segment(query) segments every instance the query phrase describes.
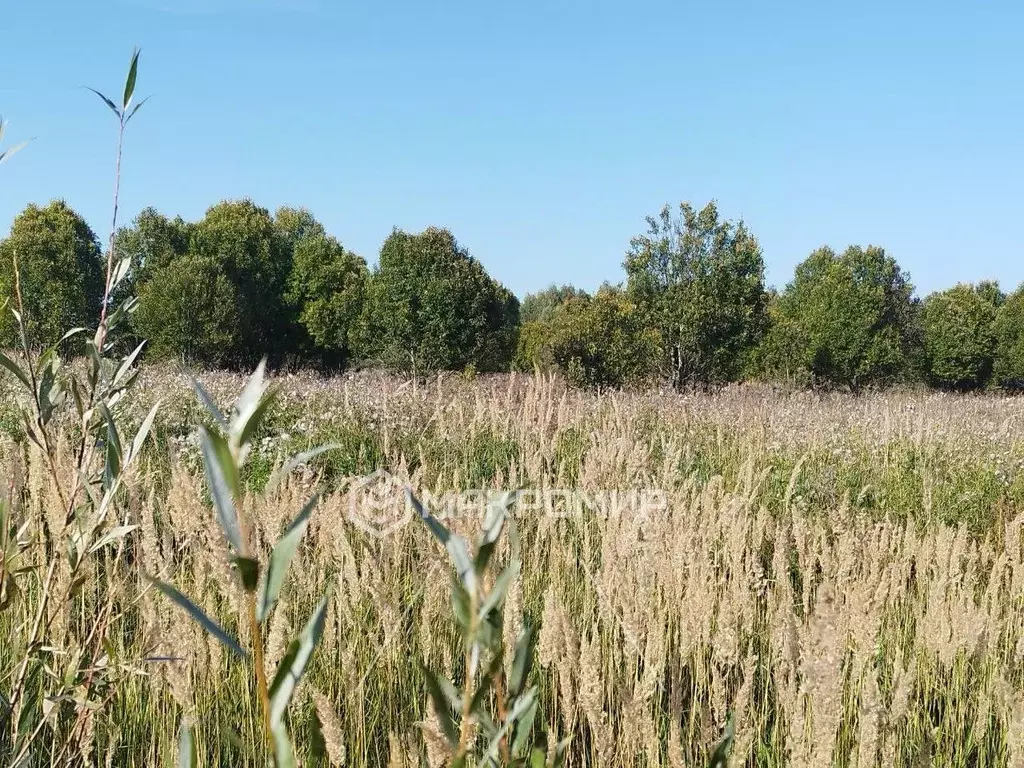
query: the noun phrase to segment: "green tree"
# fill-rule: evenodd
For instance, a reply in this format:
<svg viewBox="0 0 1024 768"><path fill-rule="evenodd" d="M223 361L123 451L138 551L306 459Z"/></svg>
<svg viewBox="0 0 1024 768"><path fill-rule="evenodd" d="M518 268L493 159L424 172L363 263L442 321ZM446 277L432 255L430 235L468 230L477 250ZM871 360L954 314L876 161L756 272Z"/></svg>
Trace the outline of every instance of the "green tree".
<svg viewBox="0 0 1024 768"><path fill-rule="evenodd" d="M986 384L992 372L995 345L994 326L997 308L985 295L984 291L966 284L959 284L953 288L930 295L924 302L922 310L922 325L926 372L929 382L938 387L963 390L977 388Z"/></svg>
<svg viewBox="0 0 1024 768"><path fill-rule="evenodd" d="M171 259L155 270L141 288L134 320L138 335L148 340L148 353L156 358L178 359L188 364L216 367L230 365L240 344L238 336L239 298L236 289L218 262L191 253Z"/></svg>
<svg viewBox="0 0 1024 768"><path fill-rule="evenodd" d="M1008 296L998 310L995 322L995 335L996 345L993 377L996 383L1003 388L1018 391L1024 389L1024 283L1015 292Z"/></svg>
<svg viewBox="0 0 1024 768"><path fill-rule="evenodd" d="M292 341L290 332L292 320L284 304L285 287L291 269L290 253L284 244L268 210L258 206L250 200L222 202L208 209L203 219L192 227L189 252L210 265L217 265L234 288L237 299L235 303L236 333L233 347L228 351L228 361L235 365L249 364L264 354L278 361L284 357Z"/></svg>
<svg viewBox="0 0 1024 768"><path fill-rule="evenodd" d="M551 369L553 362L550 357L550 343L554 328L554 318L548 321L531 321L522 323L519 330L515 355L513 361L513 368L518 371L531 372L538 368L543 371Z"/></svg>
<svg viewBox="0 0 1024 768"><path fill-rule="evenodd" d="M657 330L648 326L645 316L625 292L613 286L605 285L593 297L577 296L566 301L552 321L550 334L544 342L548 349L545 353L570 382L578 386L609 388L619 388L648 382L656 372L661 341Z"/></svg>
<svg viewBox="0 0 1024 768"><path fill-rule="evenodd" d="M292 264L285 295L285 304L294 315L300 331L298 342L303 359L312 359L330 367L344 366L349 362L356 340L357 326L362 311L369 272L364 260L346 249L334 238L320 231L310 231L298 237L293 246Z"/></svg>
<svg viewBox="0 0 1024 768"><path fill-rule="evenodd" d="M975 284L974 289L978 294L995 308L998 309L1007 298L1001 289L997 281L993 280L985 280Z"/></svg>
<svg viewBox="0 0 1024 768"><path fill-rule="evenodd" d="M481 264L460 246L448 229L429 228L420 234L411 234L395 229L382 246L378 267L371 277L360 337L367 356L396 369L423 372L435 370L461 370L471 365L481 372L505 370L509 367L515 347L519 316L519 303L509 291L487 275Z"/></svg>
<svg viewBox="0 0 1024 768"><path fill-rule="evenodd" d="M95 325L99 320L105 278L100 246L96 236L82 217L59 199L44 207L31 204L15 218L8 238L0 242L0 293L15 306L14 262L17 261L27 331L31 344L38 346L46 346L57 342L70 327ZM0 322L0 338L5 345L14 345L16 329L11 313L5 311Z"/></svg>
<svg viewBox="0 0 1024 768"><path fill-rule="evenodd" d="M909 277L882 248L850 246L841 256L826 247L817 250L798 266L794 278L780 298L779 309L781 316L792 324L788 329L801 340L802 348L799 362L817 383L846 386L855 391L865 386L888 383L905 376L911 371L915 352L915 310Z"/></svg>
<svg viewBox="0 0 1024 768"><path fill-rule="evenodd" d="M115 291L113 304L118 305L131 296L138 299L154 275L188 250L191 226L180 217L171 220L150 206L140 212L130 225L119 229L115 237L116 252L120 257L129 257L131 266L128 274ZM147 337L139 333L135 316L130 316L120 334L120 342L132 348L142 339ZM152 354L152 344L148 344L147 354Z"/></svg>
<svg viewBox="0 0 1024 768"><path fill-rule="evenodd" d="M281 247L287 252L292 252L299 241L305 237L318 236L327 236L326 230L323 226L308 209L282 206L274 213L274 228L281 241Z"/></svg>
<svg viewBox="0 0 1024 768"><path fill-rule="evenodd" d="M124 289L130 296L135 288L149 281L153 273L165 266L188 250L191 226L179 216L171 220L150 206L140 212L129 226L119 229L115 239L116 252L122 257L130 257L132 266L129 277L124 283Z"/></svg>
<svg viewBox="0 0 1024 768"><path fill-rule="evenodd" d="M521 304L520 319L524 326L528 323L538 322L543 323L550 322L557 309L572 298L588 296L586 292L571 285L560 286L552 285L545 289L525 296Z"/></svg>
<svg viewBox="0 0 1024 768"><path fill-rule="evenodd" d="M716 204L710 203L698 212L688 202L679 205L679 216L674 218L667 204L657 217L648 217L649 232L633 239L624 263L629 294L659 332L662 344L661 367L677 387L710 384L736 379L744 370L765 329L767 300L764 283L764 265L759 244L744 224L720 220Z"/></svg>
<svg viewBox="0 0 1024 768"><path fill-rule="evenodd" d="M800 326L795 319L790 317L783 311L781 297L774 289L769 293L768 312L768 328L757 349L752 362L750 373L754 378L768 381L783 382L792 386L805 386L810 383L810 373L805 363L804 358L808 342Z"/></svg>

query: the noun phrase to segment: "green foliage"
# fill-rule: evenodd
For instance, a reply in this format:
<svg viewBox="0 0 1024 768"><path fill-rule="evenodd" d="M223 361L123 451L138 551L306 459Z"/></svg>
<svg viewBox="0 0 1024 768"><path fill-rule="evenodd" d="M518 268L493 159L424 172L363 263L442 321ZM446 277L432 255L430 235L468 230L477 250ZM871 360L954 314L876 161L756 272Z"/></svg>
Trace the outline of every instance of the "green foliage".
<svg viewBox="0 0 1024 768"><path fill-rule="evenodd" d="M809 383L810 379L809 371L804 363L804 355L808 343L797 321L783 312L780 295L773 291L770 295L768 306L768 329L754 355L749 374L758 379L784 383L796 386L803 386Z"/></svg>
<svg viewBox="0 0 1024 768"><path fill-rule="evenodd" d="M661 367L677 387L710 384L738 379L765 329L767 298L764 285L764 265L760 246L743 222L736 224L720 220L716 204L710 203L699 212L688 203L681 203L677 219L666 204L658 217L648 217L649 232L633 239L624 263L629 294L648 317L661 336Z"/></svg>
<svg viewBox="0 0 1024 768"><path fill-rule="evenodd" d="M134 316L134 325L137 333L148 340L148 350L153 357L178 359L186 363L208 366L224 366L233 363L233 353L241 344L237 327L239 298L235 287L216 263L193 254L187 254L173 259L153 271L140 288L138 308Z"/></svg>
<svg viewBox="0 0 1024 768"><path fill-rule="evenodd" d="M0 295L17 308L14 267L16 260L22 298L26 330L30 344L35 347L46 347L58 341L67 329L96 323L99 317L104 287L104 280L100 246L96 236L83 219L63 201L54 201L44 208L30 204L14 221L9 237L0 243ZM18 344L15 318L6 311L0 323L0 343L9 348Z"/></svg>
<svg viewBox="0 0 1024 768"><path fill-rule="evenodd" d="M122 287L123 292L128 295L135 295L140 287L150 282L158 271L166 267L176 258L185 254L188 249L191 225L179 216L171 220L150 206L140 212L130 225L119 230L115 239L115 249L120 255L131 259L131 270Z"/></svg>
<svg viewBox="0 0 1024 768"><path fill-rule="evenodd" d="M511 499L506 497L490 505L480 534L472 550L462 537L452 532L430 514L410 492L408 499L432 534L446 550L454 568L451 580L451 606L464 653L462 690L443 674L424 667L428 691L449 751L447 766L559 768L564 764L568 737L557 743L549 753L547 737L534 735L538 703L538 688L527 686L534 658L535 629L526 623L517 638L512 658L506 666L503 630L505 599L509 589L519 578L522 566L518 548L518 538L513 535L511 562L499 570L495 557L503 530L514 525L509 510Z"/></svg>
<svg viewBox="0 0 1024 768"><path fill-rule="evenodd" d="M1005 301L1007 297L1001 289L997 281L993 280L982 280L974 286L974 291L997 310Z"/></svg>
<svg viewBox="0 0 1024 768"><path fill-rule="evenodd" d="M620 388L649 381L656 372L660 343L658 332L647 326L645 317L626 292L606 284L592 298L578 297L568 300L555 315L544 343L546 349L541 354L547 357L577 386Z"/></svg>
<svg viewBox="0 0 1024 768"><path fill-rule="evenodd" d="M1014 390L1024 389L1024 285L1022 285L999 307L995 322L995 334L996 346L994 368L994 380L1003 388Z"/></svg>
<svg viewBox="0 0 1024 768"><path fill-rule="evenodd" d="M785 342L778 338L773 342L782 352L793 353L799 344L799 356L794 358L820 384L845 386L857 391L865 386L889 383L910 373L915 339L914 306L909 277L882 248L850 246L841 256L826 247L817 250L797 267L795 277L780 298L779 311Z"/></svg>
<svg viewBox="0 0 1024 768"><path fill-rule="evenodd" d="M278 360L287 352L288 318L283 305L284 289L290 269L290 255L283 245L269 211L248 200L222 202L211 207L192 230L189 253L219 267L236 291L234 322L236 333L233 345L225 352L233 363L241 365L252 360L264 350L273 359Z"/></svg>
<svg viewBox="0 0 1024 768"><path fill-rule="evenodd" d="M938 387L961 390L978 388L986 384L992 372L995 343L994 328L997 307L985 294L986 288L979 290L964 283L950 289L930 295L923 304L921 318L927 375L930 382Z"/></svg>
<svg viewBox="0 0 1024 768"><path fill-rule="evenodd" d="M274 213L274 227L282 249L287 252L294 251L297 243L304 238L309 237L326 236L327 232L323 226L308 209L282 206Z"/></svg>
<svg viewBox="0 0 1024 768"><path fill-rule="evenodd" d="M216 517L227 543L226 557L236 566L245 598L239 619L249 630L248 642L252 650L251 656L231 635L172 585L152 580L157 589L186 611L208 634L244 660L252 659L252 675L259 697L265 737L273 747L274 764L279 768L296 766L295 750L287 728L287 715L296 689L321 638L325 622L329 594L325 594L296 638L290 642L271 681L265 667L263 632L276 604L292 560L309 524L310 516L317 503L317 496L310 498L277 540L265 562L250 536L251 527L241 477L255 437L276 396L264 379L265 364L261 362L231 408L229 417L225 418L199 383L195 382L196 393L218 426L215 430L201 429L201 439L204 470ZM292 458L286 465L291 467L329 449L325 446ZM273 477L264 492L271 491L279 480Z"/></svg>
<svg viewBox="0 0 1024 768"><path fill-rule="evenodd" d="M480 373L509 368L514 351L519 318L519 301L506 289L487 275L481 264L459 245L448 230L429 228L422 233L413 235L396 229L382 246L378 268L370 279L360 336L362 346L367 356L395 369L417 372L436 370L462 370L472 363Z"/></svg>
<svg viewBox="0 0 1024 768"><path fill-rule="evenodd" d="M553 365L550 356L550 345L553 328L552 321L530 321L524 323L520 326L515 356L513 362L513 368L518 371L531 372L537 369L544 371L550 369Z"/></svg>
<svg viewBox="0 0 1024 768"><path fill-rule="evenodd" d="M547 289L534 293L527 294L523 300L520 313L520 318L523 325L534 322L547 323L551 321L558 308L572 298L586 298L588 294L582 290L570 285L557 286L552 284Z"/></svg>
<svg viewBox="0 0 1024 768"><path fill-rule="evenodd" d="M369 275L364 259L345 249L335 238L318 231L301 235L294 243L291 269L285 296L285 304L294 315L302 333L299 345L305 357L333 366L344 366L352 355Z"/></svg>
<svg viewBox="0 0 1024 768"><path fill-rule="evenodd" d="M55 515L31 537L27 535L40 511L0 504L0 620L9 621L23 595L33 595L35 620L24 624L18 635L17 663L0 684L0 752L11 765L75 765L90 748L81 724L107 705L116 686L126 684L127 669L111 661L109 631L118 598L111 589L92 596L82 595L83 574L101 562L126 562L126 541L139 525L128 523L127 493L160 404L155 405L130 437L116 414L136 381L139 347L121 358L113 340L135 304L132 300L116 303L115 294L126 273L127 262L115 257L113 232L104 276L96 237L83 220L61 201L44 208L30 206L17 220L4 246L4 289L18 287L6 331L18 340L19 360L0 355L0 364L14 377L17 404L26 436L47 468L47 485ZM138 63L138 50L132 55L121 108L101 95L119 119L119 138L139 105L132 106ZM87 354L83 365L65 366L57 352L62 344L72 339L82 342ZM88 613L90 617L87 631L68 630L57 639L56 623L68 628L76 617ZM35 547L46 553L44 566L25 562L26 552ZM115 190L119 186L121 153L119 139ZM116 228L117 196L115 192L114 223ZM94 330L76 326L95 323Z"/></svg>

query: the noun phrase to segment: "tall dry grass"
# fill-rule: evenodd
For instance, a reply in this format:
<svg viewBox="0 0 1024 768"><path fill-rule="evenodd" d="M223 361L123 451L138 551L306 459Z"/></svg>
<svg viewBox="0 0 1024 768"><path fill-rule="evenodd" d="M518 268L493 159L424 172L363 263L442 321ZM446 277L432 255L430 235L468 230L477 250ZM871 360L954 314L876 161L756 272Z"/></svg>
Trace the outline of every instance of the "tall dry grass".
<svg viewBox="0 0 1024 768"><path fill-rule="evenodd" d="M449 603L448 568L427 531L413 523L381 539L369 536L350 521L350 478L383 466L420 488L660 488L668 495L664 514L519 514L524 577L509 592L504 636L511 647L522 615L540 625L535 676L543 705L537 723L571 739L568 766L689 766L703 764L731 714L736 733L731 765L1024 766L1024 518L1018 505L1020 401L900 394L860 398L785 396L751 388L692 398L662 393L604 396L568 391L552 379L502 378L417 385L381 377L357 376L342 379L281 378L282 405L263 441L263 464L273 466L283 447L341 437L342 453L295 475L267 500L251 499L253 538L266 549L317 483L329 486L296 559L266 643L270 666L327 587L334 587L327 628L303 687L293 727L300 745L313 716L319 720L332 766L439 766L441 736L429 706L419 662L460 679L462 657ZM107 599L115 605L106 664L123 666L121 680L84 724L91 761L102 765L151 766L173 761L180 717L191 718L205 765L261 765L258 702L246 670L146 585L144 572L172 581L238 636L238 593L197 468L191 426L202 417L187 402L185 378L160 370L144 372L137 408L158 397L171 404L123 505L137 529L122 556L96 559L54 628L54 659L77 652ZM5 438L0 459L14 513L27 522L29 539L59 511L42 462L32 446ZM38 597L29 591L0 620L0 677L12 675ZM209 390L226 402L239 383L228 375L204 377ZM480 521L461 517L448 523L469 534ZM32 562L45 565L48 553L33 551Z"/></svg>

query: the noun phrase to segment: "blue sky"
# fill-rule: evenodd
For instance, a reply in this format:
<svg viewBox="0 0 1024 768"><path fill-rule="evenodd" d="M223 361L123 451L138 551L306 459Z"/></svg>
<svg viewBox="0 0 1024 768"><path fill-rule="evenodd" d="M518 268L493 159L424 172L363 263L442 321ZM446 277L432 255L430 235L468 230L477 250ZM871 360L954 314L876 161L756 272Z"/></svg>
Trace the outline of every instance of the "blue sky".
<svg viewBox="0 0 1024 768"><path fill-rule="evenodd" d="M344 244L372 261L391 227L447 226L500 279L520 295L558 281L593 289L604 280L619 281L627 242L665 202L717 200L724 216L745 219L763 246L770 283L784 285L796 264L818 245L882 244L908 269L921 294L966 279L997 278L1009 289L1024 280L1024 251L1019 224L1024 197L1024 7L1017 3L824 3L542 2L329 2L325 0L119 0L11 3L0 17L1 113L9 122L8 140L36 139L0 170L0 220L4 228L27 202L63 197L107 238L115 128L113 116L82 85L118 92L133 43L142 46L139 93L153 97L133 122L127 139L122 208L125 222L146 205L194 219L219 199L248 196L271 209L283 204L308 206Z"/></svg>

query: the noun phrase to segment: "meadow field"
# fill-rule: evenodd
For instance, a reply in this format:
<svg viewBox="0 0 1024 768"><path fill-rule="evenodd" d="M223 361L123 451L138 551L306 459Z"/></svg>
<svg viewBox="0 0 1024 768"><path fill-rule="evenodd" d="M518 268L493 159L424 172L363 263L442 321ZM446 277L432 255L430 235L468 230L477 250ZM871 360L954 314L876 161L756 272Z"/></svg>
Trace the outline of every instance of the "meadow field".
<svg viewBox="0 0 1024 768"><path fill-rule="evenodd" d="M1024 760L1024 398L893 391L856 397L738 386L704 396L655 391L604 395L568 388L556 377L451 375L422 382L360 372L330 379L306 374L273 378L279 394L256 436L244 476L254 543L264 552L315 489L323 493L266 634L266 665L273 666L324 590L332 589L323 636L295 698L291 721L302 765L315 718L323 735L320 764L401 768L444 765L443 736L429 701L422 664L460 680L465 668L449 600L449 563L427 529L415 519L374 536L360 520L359 478L383 468L424 496L462 489L657 489L666 499L663 510L512 510L524 564L505 601L503 636L510 654L523 621L539 627L532 677L540 695L536 726L569 741L566 766L706 766L729 721L734 732L728 766L1021 766ZM51 702L25 765L62 765L75 760L109 766L173 766L182 717L193 724L201 765L265 765L256 690L246 668L148 584L146 573L174 582L224 627L244 639L248 628L238 622L241 587L228 562L203 477L197 426L211 422L183 372L147 366L119 418L137 425L155 401L162 403L144 453L129 471L117 517L106 525L131 531L73 571L60 559L53 577L73 599L52 609L47 666L25 687L41 698L105 615L104 665L121 670L92 706L74 708L75 756L62 751L56 725L48 740L46 720L63 702ZM45 569L67 500L57 497L49 463L29 440L8 392L0 405L0 457L10 518L18 524L27 567ZM40 618L38 579L0 601L0 680L11 681L26 653L27 628ZM338 446L295 470L267 496L256 494L287 455L325 442ZM199 375L213 399L226 408L245 383L237 374ZM59 469L75 472L73 423L52 448ZM470 535L481 521L462 513L447 524ZM498 560L509 558L510 539L502 539Z"/></svg>

